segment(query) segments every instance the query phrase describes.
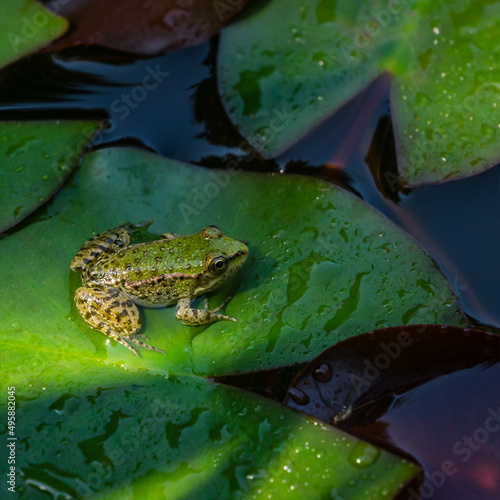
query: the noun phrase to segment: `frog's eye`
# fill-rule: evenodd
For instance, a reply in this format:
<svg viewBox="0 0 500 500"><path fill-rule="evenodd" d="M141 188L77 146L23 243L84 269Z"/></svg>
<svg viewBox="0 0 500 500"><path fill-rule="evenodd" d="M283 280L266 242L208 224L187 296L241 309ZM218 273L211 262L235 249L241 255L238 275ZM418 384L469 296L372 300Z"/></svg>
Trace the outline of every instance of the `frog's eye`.
<svg viewBox="0 0 500 500"><path fill-rule="evenodd" d="M219 275L225 272L227 268L228 264L228 259L226 256L220 255L215 257L214 257L208 265L208 268L211 273L215 275Z"/></svg>
<svg viewBox="0 0 500 500"><path fill-rule="evenodd" d="M202 235L207 239L215 239L220 238L223 234L221 230L218 227L214 226L209 226L202 230Z"/></svg>

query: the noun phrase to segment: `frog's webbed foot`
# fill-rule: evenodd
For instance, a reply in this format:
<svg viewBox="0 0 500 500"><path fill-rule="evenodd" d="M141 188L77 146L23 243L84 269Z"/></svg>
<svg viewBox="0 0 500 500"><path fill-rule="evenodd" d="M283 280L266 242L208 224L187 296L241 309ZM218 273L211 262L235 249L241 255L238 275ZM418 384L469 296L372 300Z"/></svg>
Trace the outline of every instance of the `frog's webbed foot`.
<svg viewBox="0 0 500 500"><path fill-rule="evenodd" d="M228 297L217 307L214 309L210 311L213 312L217 312L223 309L229 302L232 298L233 297ZM208 300L206 297L203 299L204 305L204 310L208 310L209 304L208 305ZM235 318L231 318L233 319L236 321L238 321L234 319Z"/></svg>
<svg viewBox="0 0 500 500"><path fill-rule="evenodd" d="M191 299L186 298L178 300L176 311L176 318L184 324L190 326L197 326L209 324L213 322L222 320L237 321L237 319L217 312L220 310L229 302L230 298L225 300L222 304L213 310L191 308Z"/></svg>
<svg viewBox="0 0 500 500"><path fill-rule="evenodd" d="M70 263L70 268L74 271L79 271L83 269L90 263L94 261L104 253L109 254L113 254L130 243L131 239L131 234L134 230L149 226L153 221L148 221L140 223L134 224L127 223L112 229L103 232L85 242Z"/></svg>
<svg viewBox="0 0 500 500"><path fill-rule="evenodd" d="M212 312L217 312L221 310L229 303L232 298L233 297L227 297L219 306L212 310ZM238 321L234 318L230 318L231 320L236 321Z"/></svg>
<svg viewBox="0 0 500 500"><path fill-rule="evenodd" d="M133 338L141 327L141 321L138 308L123 292L113 288L107 288L101 285L96 284L79 287L75 293L75 303L81 315L92 328L101 332L128 348L137 355L137 351L128 342L133 342L145 348L165 354L162 350L144 343Z"/></svg>

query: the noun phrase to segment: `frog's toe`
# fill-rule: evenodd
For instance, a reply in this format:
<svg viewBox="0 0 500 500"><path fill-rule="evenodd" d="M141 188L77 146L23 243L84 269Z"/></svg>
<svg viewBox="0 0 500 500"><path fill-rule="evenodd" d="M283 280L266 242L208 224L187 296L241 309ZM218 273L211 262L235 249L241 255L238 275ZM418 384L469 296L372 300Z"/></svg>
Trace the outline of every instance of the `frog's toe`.
<svg viewBox="0 0 500 500"><path fill-rule="evenodd" d="M217 312L223 309L230 301L232 297L229 297L225 299L219 306L212 310L212 312ZM224 319L228 319L236 321L234 318L231 318L227 316L224 316Z"/></svg>
<svg viewBox="0 0 500 500"><path fill-rule="evenodd" d="M218 320L224 320L236 322L239 321L236 318L220 314L218 314L217 317Z"/></svg>
<svg viewBox="0 0 500 500"><path fill-rule="evenodd" d="M129 339L128 340L135 343L135 344L139 345L144 348L157 352L161 353L165 355L167 353L160 349L145 343L137 339L137 334L136 336Z"/></svg>
<svg viewBox="0 0 500 500"><path fill-rule="evenodd" d="M147 221L143 221L139 223L130 223L128 222L124 223L121 227L131 230L137 229L146 228L155 222L153 220L149 220Z"/></svg>
<svg viewBox="0 0 500 500"><path fill-rule="evenodd" d="M136 349L129 344L124 338L112 331L108 329L108 331L103 332L111 338L115 340L122 345L126 347L130 350L137 356L139 356L139 354Z"/></svg>

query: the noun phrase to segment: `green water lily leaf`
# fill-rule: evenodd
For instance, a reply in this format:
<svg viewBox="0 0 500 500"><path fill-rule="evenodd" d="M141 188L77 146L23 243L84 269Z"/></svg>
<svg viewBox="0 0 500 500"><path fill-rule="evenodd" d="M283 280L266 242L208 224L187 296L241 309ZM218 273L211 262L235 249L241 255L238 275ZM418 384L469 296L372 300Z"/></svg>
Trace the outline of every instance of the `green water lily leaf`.
<svg viewBox="0 0 500 500"><path fill-rule="evenodd" d="M444 276L417 244L382 215L345 190L321 180L305 177L241 172L231 165L225 170L213 171L168 160L147 152L124 148L102 150L86 156L70 186L61 190L41 219L0 241L2 281L10 286L0 288L2 338L19 367L18 377L25 380L31 370L45 370L44 379L53 376L51 365L42 363L46 357L71 366L83 357L134 370L147 368L162 375L169 372L221 375L285 366L308 361L339 340L375 328L424 322L462 326L466 324L457 300ZM167 355L141 350L141 358L87 326L76 310L72 295L81 282L79 275L70 271L69 262L83 242L95 234L128 221L138 222L152 219L151 238L166 232L192 234L209 225L218 225L226 235L249 243L250 257L236 276L210 297L210 308L232 297L224 312L238 319L238 323L226 321L203 327L188 327L175 320L175 308L143 309L144 326L141 333L148 335L149 343L164 350Z"/></svg>
<svg viewBox="0 0 500 500"><path fill-rule="evenodd" d="M17 499L42 498L47 491L57 498L181 499L192 498L217 499L250 498L254 495L279 498L292 491L299 498L323 498L334 492L337 498L381 499L391 497L420 470L417 466L281 405L249 393L210 382L195 376L179 376L171 373L167 378L143 371L133 373L103 365L93 360L83 360L78 371L60 365L59 377L49 379L40 378L33 386L23 386L9 373L9 384L14 385L17 405L15 425L12 429L16 447ZM0 454L6 464L9 451L4 445ZM12 443L6 434L1 437L4 443ZM2 412L3 422L7 422L7 414Z"/></svg>
<svg viewBox="0 0 500 500"><path fill-rule="evenodd" d="M2 37L0 41L0 68L22 57L43 47L64 33L68 27L68 22L63 18L50 11L34 0L11 0L0 3L0 18L2 22Z"/></svg>
<svg viewBox="0 0 500 500"><path fill-rule="evenodd" d="M0 122L0 232L17 223L50 198L66 179L76 165L78 160L100 125L98 121L25 121L23 122Z"/></svg>
<svg viewBox="0 0 500 500"><path fill-rule="evenodd" d="M392 74L391 105L402 185L409 186L458 178L479 172L497 163L500 158L498 106L500 99L497 35L500 28L500 3L486 0L455 2L416 1L384 3L377 0L359 0L347 3L330 0L315 0L305 3L300 0L274 0L257 4L221 33L217 74L221 96L230 118L249 142L267 158L277 155L303 136L385 71Z"/></svg>

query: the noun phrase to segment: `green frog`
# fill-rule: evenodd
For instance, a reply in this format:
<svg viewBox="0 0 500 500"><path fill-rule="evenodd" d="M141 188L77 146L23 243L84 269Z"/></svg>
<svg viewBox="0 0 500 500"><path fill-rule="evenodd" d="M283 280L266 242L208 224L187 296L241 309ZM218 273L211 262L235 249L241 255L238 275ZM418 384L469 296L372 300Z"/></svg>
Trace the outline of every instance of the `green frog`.
<svg viewBox="0 0 500 500"><path fill-rule="evenodd" d="M152 221L136 224L125 224L97 235L86 242L72 260L70 266L72 271L82 271L82 286L75 291L75 303L81 315L90 326L120 343L138 355L131 342L148 349L165 354L162 350L140 341L137 334L141 327L141 319L137 305L149 307L165 307L176 303L176 319L186 325L193 326L204 325L221 320L238 321L219 312L227 304L229 298L214 310L192 308L191 303L195 297L213 290L225 282L241 268L248 256L248 248L244 243L226 236L216 226L208 226L196 234L184 236L172 233L163 233L158 241L130 245L132 231L150 225Z"/></svg>

